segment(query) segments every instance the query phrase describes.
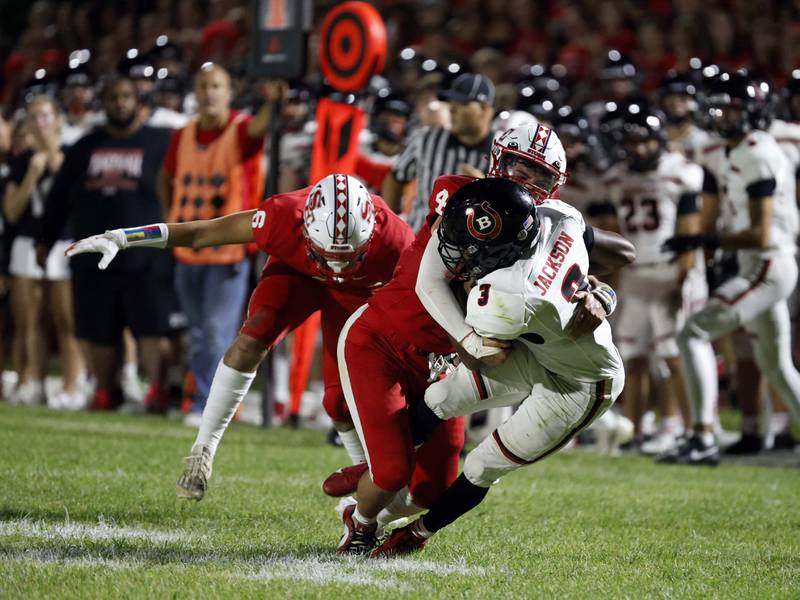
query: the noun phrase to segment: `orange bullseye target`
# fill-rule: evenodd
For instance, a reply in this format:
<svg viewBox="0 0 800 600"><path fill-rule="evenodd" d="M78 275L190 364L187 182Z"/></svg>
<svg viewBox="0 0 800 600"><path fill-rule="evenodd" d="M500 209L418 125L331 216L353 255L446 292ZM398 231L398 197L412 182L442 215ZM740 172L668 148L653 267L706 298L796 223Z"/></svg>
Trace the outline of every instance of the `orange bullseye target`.
<svg viewBox="0 0 800 600"><path fill-rule="evenodd" d="M381 71L385 65L387 50L386 28L380 14L372 5L356 1L344 2L332 10L326 17L322 25L320 45L320 66L323 74L334 88L343 92L354 92L366 87L371 76Z"/></svg>

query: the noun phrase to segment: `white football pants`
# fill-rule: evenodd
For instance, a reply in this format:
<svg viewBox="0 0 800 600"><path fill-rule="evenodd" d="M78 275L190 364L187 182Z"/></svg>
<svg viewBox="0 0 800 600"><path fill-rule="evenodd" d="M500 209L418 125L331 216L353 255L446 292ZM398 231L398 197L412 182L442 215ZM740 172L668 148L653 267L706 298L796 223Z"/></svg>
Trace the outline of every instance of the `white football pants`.
<svg viewBox="0 0 800 600"><path fill-rule="evenodd" d="M624 372L620 370L617 376L591 383L580 382L552 373L543 368L522 342L514 342L512 352L503 364L495 367L484 366L480 373L472 372L462 364L444 379L430 386L425 393L425 401L437 416L443 419L469 414L492 407L520 405L516 412L504 422L467 455L463 473L475 485L487 487L500 477L524 465L533 463L546 457L560 449L577 433L588 426L609 408L622 390L624 383Z"/></svg>
<svg viewBox="0 0 800 600"><path fill-rule="evenodd" d="M711 341L742 326L750 335L756 363L765 377L791 411L795 419L800 419L800 375L793 363L791 351L791 326L786 299L797 283L798 269L794 254L785 254L766 259L756 258L740 260L740 275L728 281L715 291L705 308L690 317L678 338L694 424L709 426L713 423L718 397L717 365Z"/></svg>

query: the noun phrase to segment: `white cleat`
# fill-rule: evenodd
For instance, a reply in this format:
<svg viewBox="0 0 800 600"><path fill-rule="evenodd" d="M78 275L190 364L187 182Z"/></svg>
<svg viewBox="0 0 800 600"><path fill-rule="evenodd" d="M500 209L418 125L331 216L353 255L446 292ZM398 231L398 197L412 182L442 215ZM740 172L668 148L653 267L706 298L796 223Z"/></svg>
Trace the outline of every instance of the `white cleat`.
<svg viewBox="0 0 800 600"><path fill-rule="evenodd" d="M660 431L656 436L649 440L642 443L640 447L640 452L645 455L652 456L660 455L676 445L680 436L668 431Z"/></svg>
<svg viewBox="0 0 800 600"><path fill-rule="evenodd" d="M183 473L176 482L176 493L179 498L200 501L203 497L208 485L208 481L211 477L213 460L211 453L207 446L201 446L192 450L192 454L184 459L185 463L185 468Z"/></svg>
<svg viewBox="0 0 800 600"><path fill-rule="evenodd" d="M46 400L45 395L44 386L42 381L32 381L19 384L13 395L13 404L21 404L31 406L44 404Z"/></svg>

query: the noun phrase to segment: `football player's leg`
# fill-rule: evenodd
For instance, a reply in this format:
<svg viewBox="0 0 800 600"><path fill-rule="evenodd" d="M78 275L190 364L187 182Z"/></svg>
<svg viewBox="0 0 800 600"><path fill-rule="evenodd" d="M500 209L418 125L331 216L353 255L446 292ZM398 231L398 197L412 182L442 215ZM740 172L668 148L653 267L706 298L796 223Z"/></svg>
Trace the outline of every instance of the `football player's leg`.
<svg viewBox="0 0 800 600"><path fill-rule="evenodd" d="M247 317L239 334L218 364L203 412L198 433L187 461L187 467L178 482L178 495L201 499L211 474L213 459L222 436L251 385L259 365L270 349L288 332L304 320L318 308L316 302L320 292L313 281L279 264L275 263L268 266L251 297Z"/></svg>
<svg viewBox="0 0 800 600"><path fill-rule="evenodd" d="M791 325L786 300L782 300L745 325L746 329L755 335L754 349L756 362L769 383L791 412L795 420L800 421L800 375L794 365L791 353Z"/></svg>
<svg viewBox="0 0 800 600"><path fill-rule="evenodd" d="M324 388L323 405L326 412L333 422L335 428L350 459L353 464L358 464L366 461L366 457L348 410L341 383L336 352L339 335L350 314L358 307L348 307L341 304L332 294L328 293L322 309L323 363L323 374Z"/></svg>
<svg viewBox="0 0 800 600"><path fill-rule="evenodd" d="M416 451L416 466L409 485L410 494L416 504L423 507L430 507L441 494L457 478L459 467L459 458L464 445L464 417L454 417L442 423Z"/></svg>
<svg viewBox="0 0 800 600"><path fill-rule="evenodd" d="M653 327L653 316L648 302L642 296L642 285L632 272L628 277L623 278L621 296L624 300L616 321L617 325L615 335L620 354L624 361L627 382L623 408L624 414L634 425L634 436L639 444L642 440L641 426L650 391L650 379L649 364L654 340ZM604 434L599 435L598 445L601 450L610 450L608 441L604 439L605 428L601 428Z"/></svg>
<svg viewBox="0 0 800 600"><path fill-rule="evenodd" d="M377 515L389 502L396 493L409 483L414 467L414 452L409 425L406 394L409 380L416 378L424 383L427 372L427 363L410 355L399 356L397 347L378 331L379 326L369 324L361 315L367 310L366 306L356 311L346 323L339 338L338 347L339 372L349 412L365 449L369 470L360 480L358 488L358 505L354 516L367 524L374 523Z"/></svg>
<svg viewBox="0 0 800 600"><path fill-rule="evenodd" d="M524 401L516 413L467 456L462 474L448 490L443 493L431 509L421 520L420 530L423 535L432 533L444 527L479 504L494 481L526 464L531 464L549 456L564 446L575 435L590 424L612 405L624 385L624 376L591 384L567 383L552 376L540 368L538 375L542 384L535 387L530 397Z"/></svg>

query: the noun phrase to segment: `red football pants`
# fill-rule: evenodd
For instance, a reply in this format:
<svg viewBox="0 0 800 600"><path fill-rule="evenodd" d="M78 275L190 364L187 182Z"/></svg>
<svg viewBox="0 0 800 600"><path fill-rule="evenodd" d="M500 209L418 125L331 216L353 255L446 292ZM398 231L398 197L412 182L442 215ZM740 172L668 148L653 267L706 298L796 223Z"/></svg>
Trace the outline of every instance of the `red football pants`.
<svg viewBox="0 0 800 600"><path fill-rule="evenodd" d="M342 390L336 356L336 347L339 334L349 315L366 301L366 297L338 292L276 260L270 259L262 272L261 278L251 296L246 319L241 329L241 333L259 340L269 351L289 332L295 329L317 311L321 311L321 321L323 341L323 354L324 408L333 421L346 421L350 417Z"/></svg>
<svg viewBox="0 0 800 600"><path fill-rule="evenodd" d="M369 307L357 311L345 327L339 342L339 367L350 413L364 443L373 483L387 491L397 491L408 485L415 502L428 508L457 477L459 468L459 457L464 441L463 418L459 417L441 424L430 438L415 452L410 431L409 404L423 399L429 373L427 353L402 341Z"/></svg>

